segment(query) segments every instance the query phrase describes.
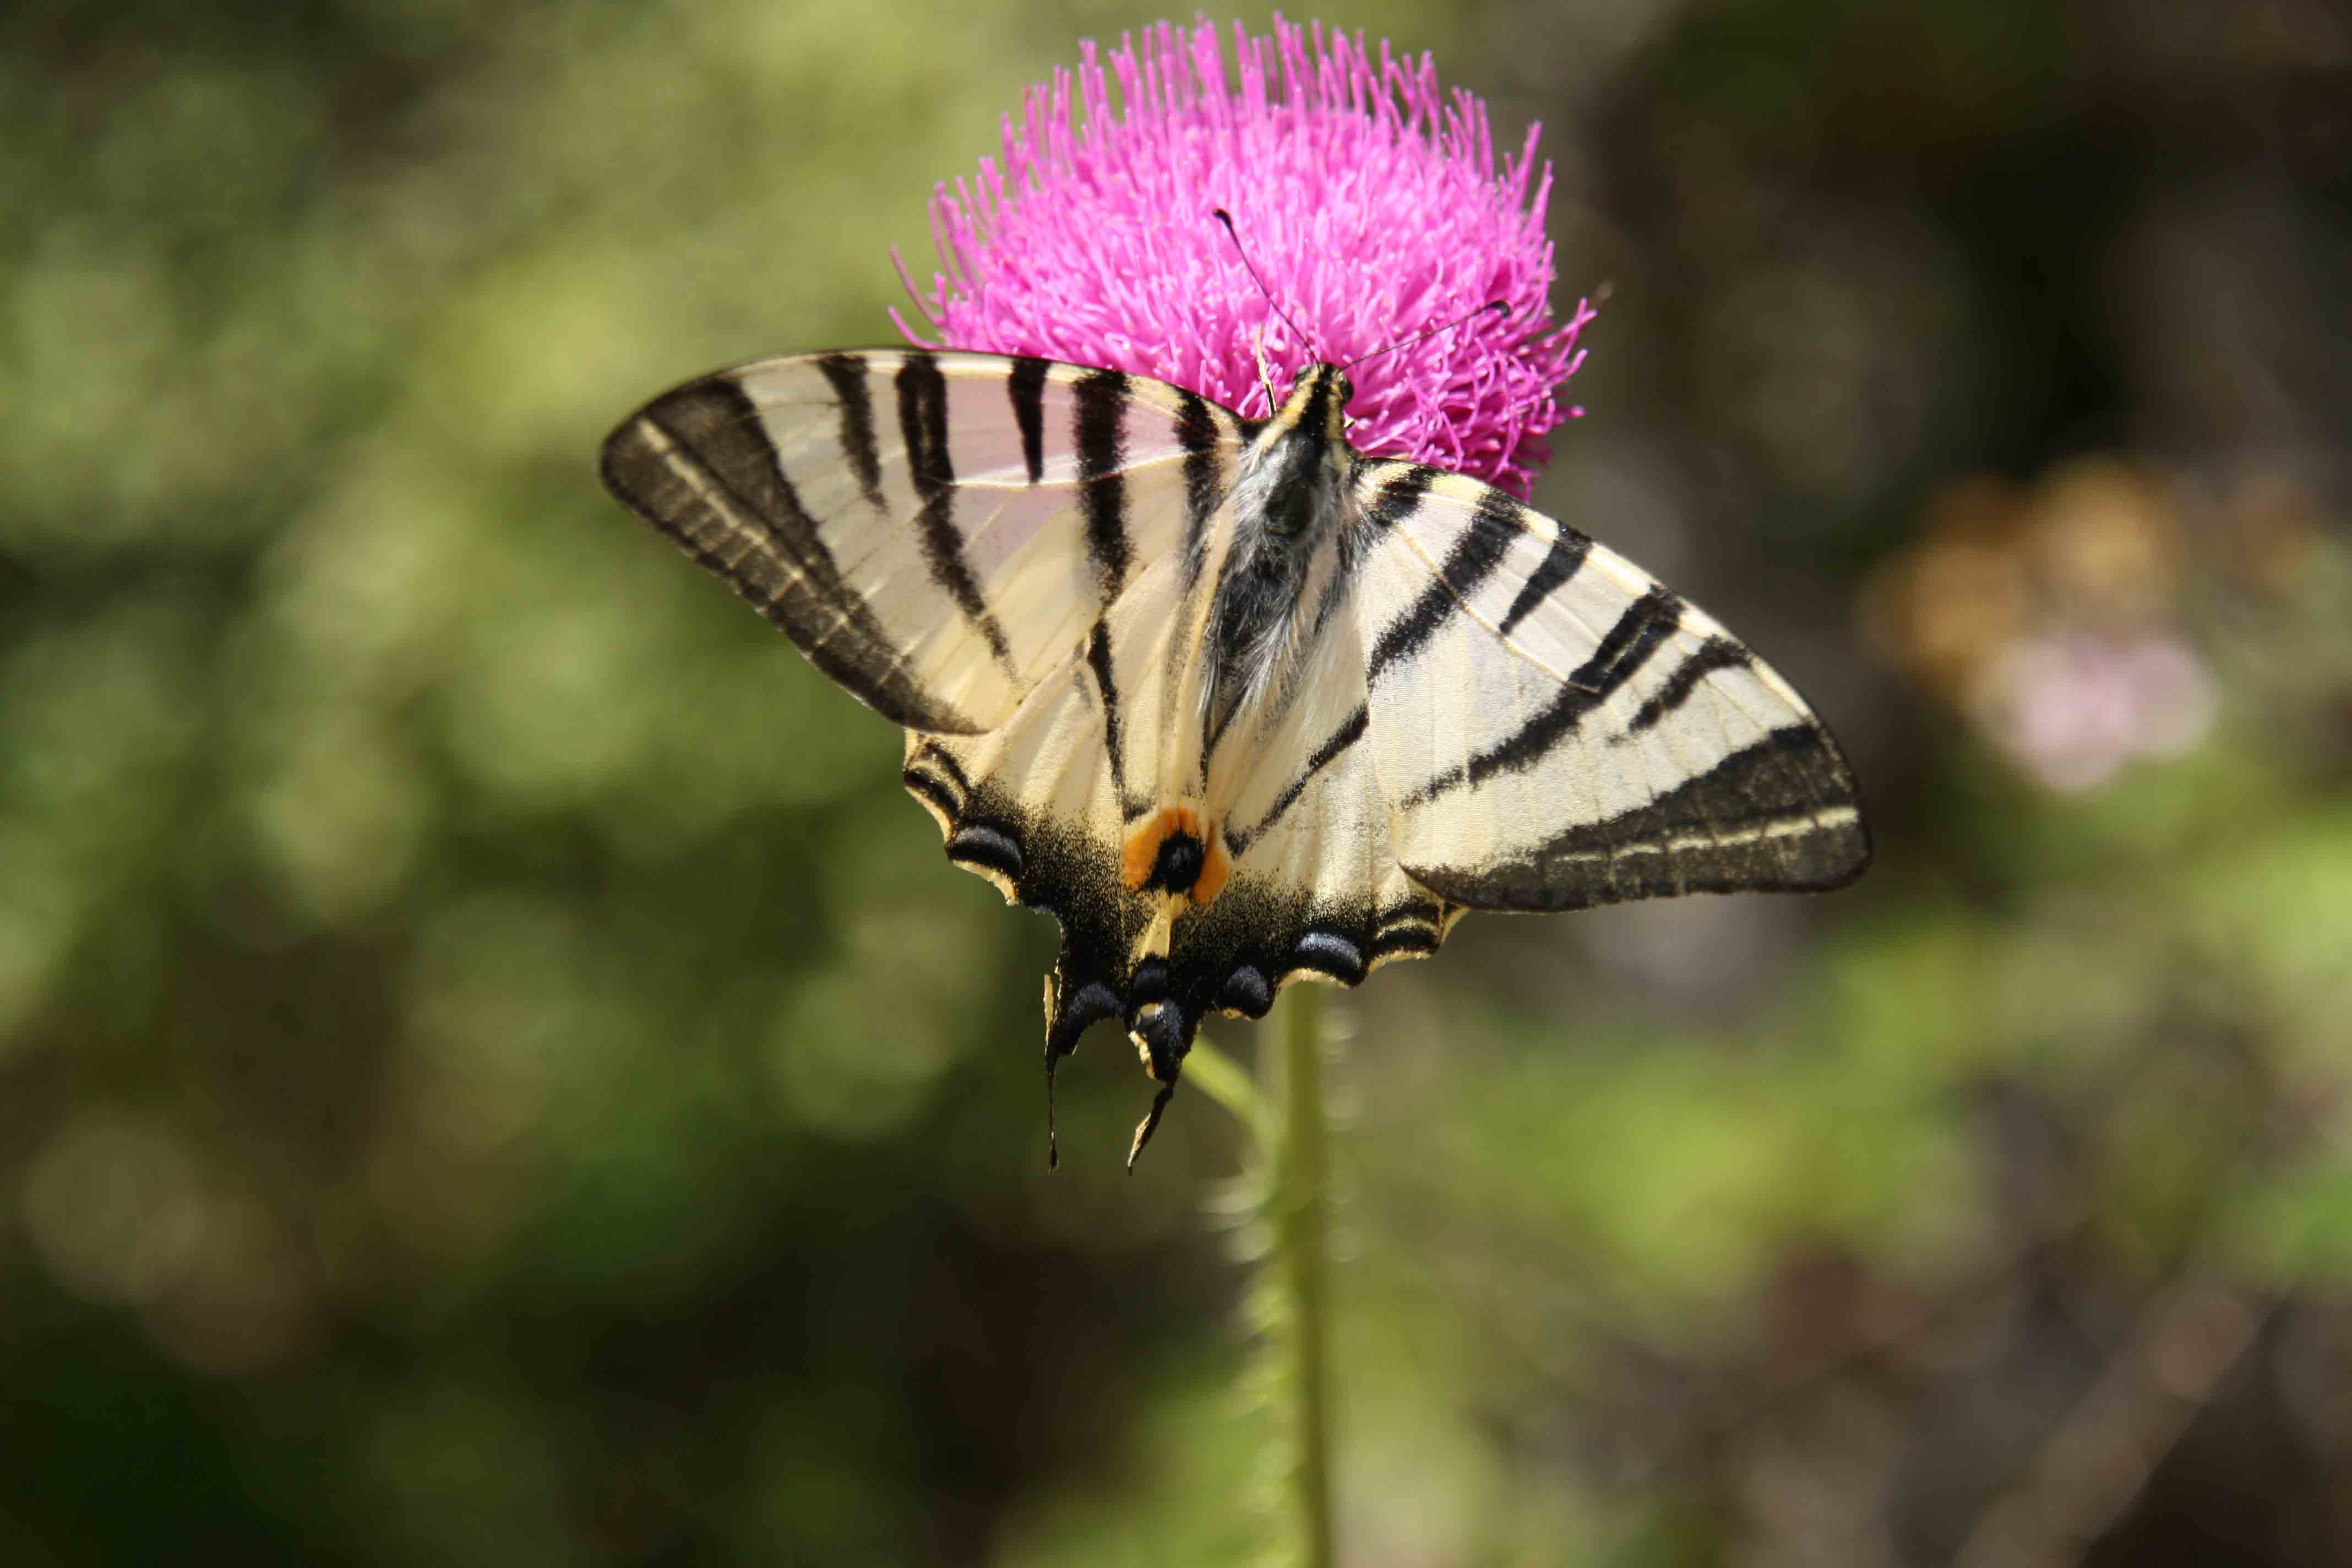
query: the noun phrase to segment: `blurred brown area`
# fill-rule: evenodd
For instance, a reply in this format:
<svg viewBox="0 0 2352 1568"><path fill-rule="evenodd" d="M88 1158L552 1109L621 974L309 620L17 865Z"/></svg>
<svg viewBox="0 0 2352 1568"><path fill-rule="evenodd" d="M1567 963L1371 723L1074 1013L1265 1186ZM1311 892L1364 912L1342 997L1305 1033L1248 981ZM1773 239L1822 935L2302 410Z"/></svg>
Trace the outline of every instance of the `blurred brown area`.
<svg viewBox="0 0 2352 1568"><path fill-rule="evenodd" d="M0 1531L8 1563L1237 1563L1264 1545L1242 1252L1216 1217L1240 1139L1205 1096L1181 1102L1133 1180L1118 1164L1146 1087L1107 1032L1062 1074L1064 1170L1045 1178L1035 1005L1052 932L950 866L896 780L896 739L598 492L593 453L613 419L665 384L755 353L887 340L894 242L921 267L924 195L995 146L997 117L1077 42L1154 19L1091 4L984 20L937 0L850 11L797 4L459 5L434 0L97 8L29 0L0 20ZM1715 900L1464 926L1438 962L1388 970L1342 1005L1339 1515L1351 1563L1979 1564L2352 1563L2352 19L2314 0L1387 4L1335 19L1423 49L1557 159L1560 297L1610 290L1538 499L1705 603L1795 679L1853 750L1881 842L1871 878L1831 900Z"/></svg>

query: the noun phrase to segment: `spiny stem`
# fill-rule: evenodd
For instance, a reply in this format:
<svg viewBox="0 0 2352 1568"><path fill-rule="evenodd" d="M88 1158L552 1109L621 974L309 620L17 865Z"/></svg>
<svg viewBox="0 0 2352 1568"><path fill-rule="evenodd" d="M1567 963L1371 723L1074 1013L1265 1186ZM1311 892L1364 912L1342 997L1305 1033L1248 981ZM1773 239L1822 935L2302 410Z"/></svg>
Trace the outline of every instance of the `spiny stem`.
<svg viewBox="0 0 2352 1568"><path fill-rule="evenodd" d="M1328 1309L1328 1146L1322 1089L1322 996L1312 982L1286 987L1282 1016L1283 1130L1270 1205L1276 1259L1288 1299L1286 1317L1292 1364L1286 1384L1294 1403L1295 1436L1293 1487L1303 1560L1308 1568L1328 1568L1332 1561L1332 1525L1328 1471L1330 1390L1326 1334Z"/></svg>

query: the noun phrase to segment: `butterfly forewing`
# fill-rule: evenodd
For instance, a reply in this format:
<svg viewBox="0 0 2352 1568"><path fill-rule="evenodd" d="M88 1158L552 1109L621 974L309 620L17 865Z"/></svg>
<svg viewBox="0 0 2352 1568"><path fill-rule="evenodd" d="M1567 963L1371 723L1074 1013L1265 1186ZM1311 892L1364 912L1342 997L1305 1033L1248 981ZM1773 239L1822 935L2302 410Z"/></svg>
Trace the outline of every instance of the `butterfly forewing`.
<svg viewBox="0 0 2352 1568"><path fill-rule="evenodd" d="M1184 551L1223 489L1219 457L1239 438L1238 422L1189 393L1118 373L990 355L883 351L761 361L677 388L624 422L606 443L604 469L608 487L784 628L817 666L885 716L919 731L978 734L1003 724L1033 689L1062 669L1143 564ZM1134 505L1138 490L1166 504Z"/></svg>
<svg viewBox="0 0 2352 1568"><path fill-rule="evenodd" d="M1832 741L1790 687L1710 618L1591 540L1474 480L1381 464L1360 471L1356 494L1381 529L1360 575L1360 628L1366 652L1372 752L1402 863L1413 879L1447 900L1480 909L1557 910L1694 891L1833 888L1858 876L1870 856L1852 778ZM1412 502L1379 518L1379 499L1416 479Z"/></svg>

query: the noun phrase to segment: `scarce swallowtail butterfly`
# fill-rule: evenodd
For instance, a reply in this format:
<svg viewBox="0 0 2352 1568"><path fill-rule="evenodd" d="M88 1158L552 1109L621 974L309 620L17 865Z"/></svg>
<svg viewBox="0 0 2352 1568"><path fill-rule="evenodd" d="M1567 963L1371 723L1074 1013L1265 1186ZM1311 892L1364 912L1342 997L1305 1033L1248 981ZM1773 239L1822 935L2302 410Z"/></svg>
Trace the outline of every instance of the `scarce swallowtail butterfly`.
<svg viewBox="0 0 2352 1568"><path fill-rule="evenodd" d="M1835 743L1794 689L1714 620L1587 535L1468 477L1357 452L1345 439L1349 376L1318 363L1263 422L1154 379L1035 358L897 349L770 359L713 374L661 395L622 423L603 449L610 490L782 627L815 667L906 732L903 784L940 823L949 858L1061 922L1060 956L1045 986L1047 1076L1097 1019L1118 1019L1160 1087L1128 1159L1149 1139L1205 1015L1264 1016L1285 983L1305 976L1354 985L1386 961L1433 952L1466 910L1549 911L1697 891L1836 889L1861 874L1872 853L1852 776Z"/></svg>

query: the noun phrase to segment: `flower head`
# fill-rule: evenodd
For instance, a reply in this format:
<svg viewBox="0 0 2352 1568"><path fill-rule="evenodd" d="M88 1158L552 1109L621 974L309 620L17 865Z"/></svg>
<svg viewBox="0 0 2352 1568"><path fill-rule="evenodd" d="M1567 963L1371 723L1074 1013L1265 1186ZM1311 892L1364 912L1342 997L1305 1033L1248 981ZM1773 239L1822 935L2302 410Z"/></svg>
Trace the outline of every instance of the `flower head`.
<svg viewBox="0 0 2352 1568"><path fill-rule="evenodd" d="M1553 394L1581 360L1575 339L1592 313L1583 302L1565 327L1549 317L1552 252L1542 226L1551 174L1535 163L1536 126L1516 157L1496 158L1484 105L1466 92L1442 93L1430 58L1404 62L1354 37L1288 25L1277 14L1271 39L1234 27L1239 86L1230 83L1216 27L1157 26L1100 59L1088 43L1076 75L1060 70L1004 121L1003 162L983 158L977 176L939 187L930 214L942 266L927 297L908 281L940 344L1102 365L1162 378L1249 415L1267 412L1255 357L1260 342L1280 389L1314 358L1342 363L1468 315L1460 327L1366 363L1352 374L1355 446L1465 471L1524 495L1546 453L1539 437L1565 416ZM1262 294L1213 211L1225 208L1275 298ZM1286 310L1312 342L1301 342L1280 317ZM1116 74L1122 103L1113 110L1108 77Z"/></svg>

